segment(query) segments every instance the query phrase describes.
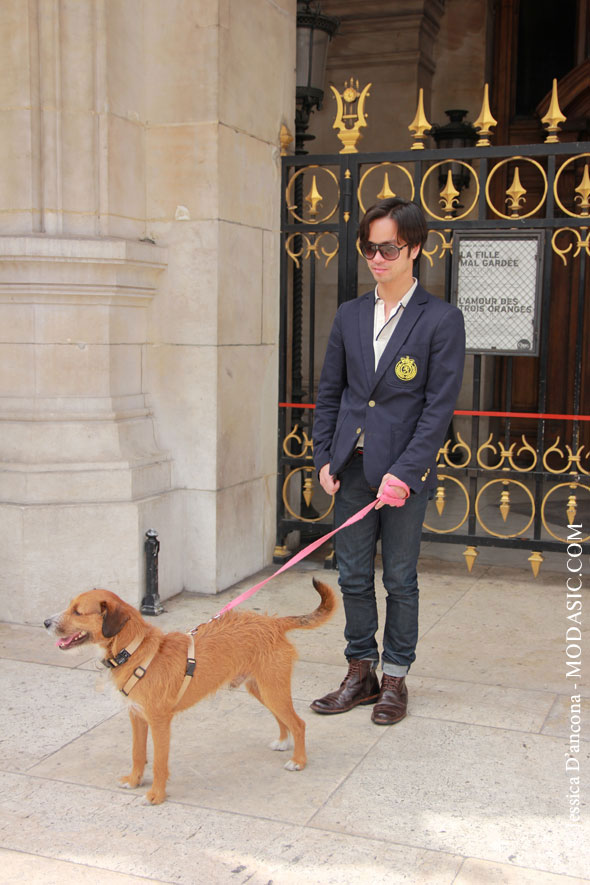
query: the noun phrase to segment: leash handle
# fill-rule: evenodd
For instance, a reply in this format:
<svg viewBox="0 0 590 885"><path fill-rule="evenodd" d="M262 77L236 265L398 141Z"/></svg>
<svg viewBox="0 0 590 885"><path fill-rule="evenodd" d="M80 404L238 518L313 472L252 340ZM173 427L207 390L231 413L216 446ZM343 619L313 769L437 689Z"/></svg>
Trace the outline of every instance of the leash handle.
<svg viewBox="0 0 590 885"><path fill-rule="evenodd" d="M382 492L378 497L378 499L387 505L395 507L400 507L404 505L406 500L410 494L410 490L407 484L401 480L395 478L393 479L389 479L385 485ZM394 489L400 489L404 492L403 496L398 496L394 491Z"/></svg>

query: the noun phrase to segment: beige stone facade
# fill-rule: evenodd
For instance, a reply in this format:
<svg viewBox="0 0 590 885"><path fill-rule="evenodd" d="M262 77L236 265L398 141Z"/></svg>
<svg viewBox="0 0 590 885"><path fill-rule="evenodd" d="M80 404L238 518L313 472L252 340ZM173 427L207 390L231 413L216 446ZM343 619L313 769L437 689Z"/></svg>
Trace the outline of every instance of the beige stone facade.
<svg viewBox="0 0 590 885"><path fill-rule="evenodd" d="M278 313L279 129L294 116L296 0L7 0L0 11L0 109L3 173L0 194L0 507L6 553L0 579L0 595L7 620L37 620L64 604L78 590L103 584L135 604L144 593L143 533L153 527L160 536L160 593L163 599L184 589L212 594L270 562L274 541L274 522Z"/></svg>

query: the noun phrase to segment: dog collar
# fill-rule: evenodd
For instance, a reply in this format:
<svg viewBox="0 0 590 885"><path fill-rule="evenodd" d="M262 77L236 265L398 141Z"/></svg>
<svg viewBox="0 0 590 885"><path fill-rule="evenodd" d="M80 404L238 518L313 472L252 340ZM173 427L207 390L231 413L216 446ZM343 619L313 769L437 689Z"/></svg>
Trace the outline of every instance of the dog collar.
<svg viewBox="0 0 590 885"><path fill-rule="evenodd" d="M107 658L102 659L101 663L108 668L115 668L127 662L131 656L139 647L143 641L143 637L137 638L130 644L129 648L123 648L117 655Z"/></svg>

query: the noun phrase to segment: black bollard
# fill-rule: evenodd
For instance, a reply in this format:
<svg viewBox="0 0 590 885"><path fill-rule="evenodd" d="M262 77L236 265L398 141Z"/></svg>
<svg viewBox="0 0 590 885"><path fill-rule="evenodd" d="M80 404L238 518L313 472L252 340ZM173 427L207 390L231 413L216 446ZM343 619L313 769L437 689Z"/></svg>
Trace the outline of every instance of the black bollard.
<svg viewBox="0 0 590 885"><path fill-rule="evenodd" d="M160 546L157 532L151 528L145 534L146 539L144 545L146 561L145 587L146 591L141 604L140 608L141 614L155 616L164 612L165 610L160 600L158 590L158 557Z"/></svg>

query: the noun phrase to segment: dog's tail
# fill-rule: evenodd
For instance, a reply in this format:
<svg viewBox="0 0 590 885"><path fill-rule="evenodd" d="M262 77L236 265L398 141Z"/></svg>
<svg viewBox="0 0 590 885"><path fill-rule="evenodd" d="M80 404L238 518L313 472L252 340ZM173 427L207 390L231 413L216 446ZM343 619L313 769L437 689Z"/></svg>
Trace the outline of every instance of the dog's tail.
<svg viewBox="0 0 590 885"><path fill-rule="evenodd" d="M336 608L336 597L332 588L320 581L314 578L312 584L321 597L321 603L312 613L299 616L291 616L281 617L277 619L278 622L283 631L288 631L292 629L312 629L318 627L330 618L333 614Z"/></svg>

